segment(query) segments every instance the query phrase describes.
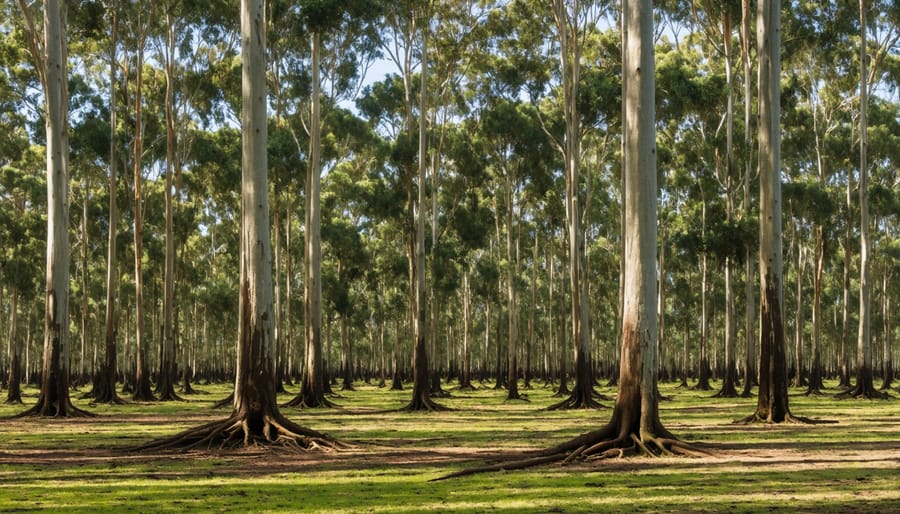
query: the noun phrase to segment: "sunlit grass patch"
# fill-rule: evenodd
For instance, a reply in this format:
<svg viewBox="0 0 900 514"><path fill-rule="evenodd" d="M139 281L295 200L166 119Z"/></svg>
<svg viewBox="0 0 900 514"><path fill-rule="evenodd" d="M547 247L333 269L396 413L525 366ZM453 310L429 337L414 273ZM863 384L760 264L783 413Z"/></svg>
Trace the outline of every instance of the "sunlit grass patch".
<svg viewBox="0 0 900 514"><path fill-rule="evenodd" d="M214 452L136 454L126 449L195 425L227 417L230 408L215 410L211 405L229 394L231 384L197 385L205 393L185 396L188 401L92 406L85 400L74 400L100 417L71 420L0 420L0 511L35 509L131 512L199 511L294 512L612 512L635 511L674 512L823 512L888 512L900 503L900 401L878 401L836 400L831 397L790 396L792 410L802 416L838 421L834 424L769 426L732 424L752 410L757 398L712 399L712 393L683 390L673 383L660 384L661 393L672 398L660 404L662 422L678 437L704 444L715 453L712 458L637 458L485 474L436 483L427 481L488 459L549 447L606 423L612 410L545 411L556 400L542 383L527 391L529 402L510 402L490 384L474 391L452 391L454 397L438 400L454 410L436 413L394 412L408 401L409 390L397 392L358 382L355 390L334 399L341 409L281 410L291 420L356 444L352 451L335 453L252 450L222 453ZM2 405L0 416L11 416L25 407ZM284 403L296 394L296 386L278 399ZM36 390L26 388L26 402L36 400ZM612 398L616 390L604 387L601 392Z"/></svg>

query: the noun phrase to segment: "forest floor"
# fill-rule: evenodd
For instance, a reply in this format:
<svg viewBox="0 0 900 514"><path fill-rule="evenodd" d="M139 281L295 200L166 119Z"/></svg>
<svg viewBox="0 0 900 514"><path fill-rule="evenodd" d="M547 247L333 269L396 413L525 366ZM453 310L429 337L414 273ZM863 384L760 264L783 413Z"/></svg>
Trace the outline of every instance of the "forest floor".
<svg viewBox="0 0 900 514"><path fill-rule="evenodd" d="M330 453L293 451L289 449L136 453L127 449L202 423L226 418L228 410L212 410L212 403L228 395L228 385L197 385L206 393L187 396L185 402L90 406L83 399L75 402L99 417L68 420L0 419L0 512L39 510L141 512L185 511L224 512L711 512L900 512L900 401L835 400L831 397L790 396L794 414L838 423L811 425L736 425L731 422L752 412L756 398L719 399L706 392L678 389L675 384L661 384L661 393L673 399L660 404L662 423L681 439L704 445L713 455L705 458L638 458L542 466L520 471L483 474L433 483L429 480L481 463L551 446L606 423L611 411L542 411L554 401L549 388L538 387L525 391L530 401L508 402L487 384L477 391L458 392L440 402L456 410L433 413L384 412L407 403L409 391L396 392L358 382L356 390L335 399L342 409L282 410L290 419L356 445L352 450ZM0 416L11 416L24 407L1 405ZM25 403L36 401L36 390L27 388ZM600 392L613 397L614 389L604 388Z"/></svg>

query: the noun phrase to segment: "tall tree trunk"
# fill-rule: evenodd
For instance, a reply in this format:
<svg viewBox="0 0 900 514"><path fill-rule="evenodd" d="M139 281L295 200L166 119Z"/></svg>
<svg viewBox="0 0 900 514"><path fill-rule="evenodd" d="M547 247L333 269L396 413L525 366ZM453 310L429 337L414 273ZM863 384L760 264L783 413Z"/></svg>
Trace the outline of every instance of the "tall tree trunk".
<svg viewBox="0 0 900 514"><path fill-rule="evenodd" d="M146 339L144 335L144 323L143 282L142 272L143 208L141 189L142 173L143 136L142 102L144 47L151 22L141 23L143 16L138 14L139 39L137 46L136 79L134 103L135 107L135 129L133 157L134 204L134 230L133 235L134 249L135 297L135 381L132 399L136 401L154 401L155 398L151 390L147 359Z"/></svg>
<svg viewBox="0 0 900 514"><path fill-rule="evenodd" d="M760 360L760 382L757 405L754 412L745 421L760 421L772 423L800 420L791 415L788 402L788 386L783 318L781 210L781 174L780 99L781 43L780 0L760 0L757 10L757 38L759 61L759 125L760 237L759 260L761 285Z"/></svg>
<svg viewBox="0 0 900 514"><path fill-rule="evenodd" d="M425 272L425 195L427 152L426 136L427 132L427 102L428 36L430 20L430 13L415 13L421 17L422 44L420 73L418 162L417 177L417 197L415 201L413 245L412 251L414 259L411 268L414 312L413 321L413 387L411 400L404 410L441 410L445 408L431 400L427 346L427 307ZM413 124L409 123L410 131Z"/></svg>
<svg viewBox="0 0 900 514"><path fill-rule="evenodd" d="M751 132L752 110L752 77L750 59L750 21L751 15L750 0L742 0L741 42L742 46L741 56L744 79L744 119L745 135L744 142L745 164L743 182L743 215L745 220L751 216L751 197L752 153L753 149ZM754 291L755 279L755 261L752 245L747 243L745 253L745 367L744 385L741 397L750 397L752 393L751 388L758 383L756 340L756 330L758 322L755 310L755 295Z"/></svg>
<svg viewBox="0 0 900 514"><path fill-rule="evenodd" d="M735 218L735 193L733 185L735 177L733 132L734 124L734 81L732 67L732 38L731 17L729 9L723 9L722 20L727 89L726 126L726 161L725 165L726 213L729 222L733 222ZM733 398L737 396L736 384L737 380L736 360L735 356L737 331L736 320L734 309L735 290L734 281L735 261L732 256L727 256L725 262L725 346L724 350L725 366L722 386L717 396Z"/></svg>
<svg viewBox="0 0 900 514"><path fill-rule="evenodd" d="M69 226L68 197L69 192L68 155L68 100L67 77L66 20L65 3L58 0L46 0L43 5L43 39L38 33L29 7L21 0L19 4L26 19L33 58L42 80L45 102L47 197L47 232L44 345L39 398L36 405L19 416L70 417L89 414L72 405L69 394L70 341L69 317L69 276L70 254L68 230Z"/></svg>
<svg viewBox="0 0 900 514"><path fill-rule="evenodd" d="M535 238L532 261L531 290L531 308L529 309L528 332L528 336L525 359L526 359L524 370L524 381L523 386L526 390L531 388L532 367L532 353L534 349L535 343L537 300L537 278L539 250L539 232L535 230Z"/></svg>
<svg viewBox="0 0 900 514"><path fill-rule="evenodd" d="M177 370L173 316L175 297L175 261L174 216L173 204L175 195L174 186L174 176L176 153L176 142L174 101L175 77L175 19L170 8L166 13L166 22L167 30L166 37L165 68L166 81L165 102L166 134L165 207L165 250L162 342L163 344L160 361L159 379L156 390L160 401L182 400L175 392L175 384L177 380Z"/></svg>
<svg viewBox="0 0 900 514"><path fill-rule="evenodd" d="M575 383L570 397L550 409L587 408L596 408L600 406L594 399L591 358L588 301L585 281L582 218L583 211L580 199L581 125L577 104L581 72L580 7L577 2L571 5L573 11L569 13L569 3L562 0L553 0L552 7L558 42L563 82L565 123L564 160L566 214L569 249L569 271L571 326L575 348Z"/></svg>
<svg viewBox="0 0 900 514"><path fill-rule="evenodd" d="M18 300L19 296L18 292L15 288L11 288L10 295L10 310L8 350L8 362L9 366L8 375L6 404L22 404L21 389L22 370L20 358L21 352L21 348L20 337L18 329Z"/></svg>
<svg viewBox="0 0 900 514"><path fill-rule="evenodd" d="M795 232L794 240L796 247L796 299L794 321L794 336L795 374L792 380L792 386L797 387L802 387L807 385L805 374L803 355L803 328L805 323L803 315L803 307L804 305L802 291L803 277L805 270L804 250L801 242Z"/></svg>
<svg viewBox="0 0 900 514"><path fill-rule="evenodd" d="M807 395L819 395L824 387L820 354L821 342L821 297L825 255L824 231L822 225L816 225L814 230L816 251L813 287L812 322L812 337L810 353L810 360Z"/></svg>
<svg viewBox="0 0 900 514"><path fill-rule="evenodd" d="M520 399L518 388L517 359L517 348L519 335L517 295L515 280L518 275L516 267L516 256L514 252L514 241L515 235L513 223L514 213L516 180L512 175L512 171L508 169L506 173L506 233L507 267L507 303L508 319L507 374L507 400Z"/></svg>
<svg viewBox="0 0 900 514"><path fill-rule="evenodd" d="M868 125L867 116L868 91L867 50L867 31L866 0L859 0L860 29L860 111L859 115L860 139L859 188L860 230L860 282L858 336L857 347L856 386L845 394L853 397L874 398L884 398L885 394L876 390L874 386L871 334L871 272L870 253L871 249L870 234L871 230L869 217L868 198L868 173L867 150L868 141L867 132Z"/></svg>
<svg viewBox="0 0 900 514"><path fill-rule="evenodd" d="M116 314L116 304L118 300L118 260L116 256L116 240L119 222L119 209L116 203L117 190L118 148L116 141L116 128L118 124L118 104L116 88L118 84L117 63L119 32L118 0L114 0L110 3L109 80L109 173L107 179L107 189L109 196L109 226L107 235L106 262L106 316L104 322L104 360L94 384L94 403L119 403L121 400L116 392L116 374L118 365L116 351L116 337L118 333L118 320Z"/></svg>
<svg viewBox="0 0 900 514"><path fill-rule="evenodd" d="M694 390L707 391L711 389L710 380L710 370L708 354L709 337L708 280L708 256L705 250L701 257L701 304L700 327L699 355L698 362L698 383L694 386ZM704 220L703 224L705 233L705 202L704 200L703 215Z"/></svg>
<svg viewBox="0 0 900 514"><path fill-rule="evenodd" d="M81 298L81 344L79 374L75 381L77 385L87 382L87 372L86 368L85 357L87 350L87 342L89 338L89 305L88 298L89 294L88 251L89 239L87 219L88 215L89 187L86 177L81 183L83 195L82 205L81 240L81 250L80 254L81 262L81 287L82 291Z"/></svg>
<svg viewBox="0 0 900 514"><path fill-rule="evenodd" d="M881 390L884 391L890 388L894 380L894 373L892 359L892 349L893 329L891 321L892 314L891 307L891 296L889 292L891 273L886 270L883 276L882 288L883 292L882 303L883 337L882 382Z"/></svg>
<svg viewBox="0 0 900 514"><path fill-rule="evenodd" d="M467 268L463 273L462 293L463 301L463 326L462 371L459 389L472 389L471 376L471 353L470 346L471 314L470 310L471 300L471 293L469 283L469 272Z"/></svg>
<svg viewBox="0 0 900 514"><path fill-rule="evenodd" d="M653 35L652 5L650 0L626 0L623 4L623 135L625 186L624 196L625 224L625 287L622 344L618 393L610 422L599 430L585 434L545 452L571 458L575 455L605 457L619 456L624 451L668 454L693 451L689 446L679 442L663 427L659 417L657 389L657 268L657 181L655 135Z"/></svg>
<svg viewBox="0 0 900 514"><path fill-rule="evenodd" d="M232 447L254 445L285 444L295 448L312 449L323 447L334 447L337 443L330 437L297 425L281 415L276 402L274 371L275 364L272 259L269 223L268 192L267 127L266 60L264 31L265 13L262 0L241 0L243 94L242 123L242 159L239 326L233 410L229 418L195 428L169 438L147 444L143 449L204 446Z"/></svg>
<svg viewBox="0 0 900 514"><path fill-rule="evenodd" d="M311 35L312 70L312 87L310 121L309 169L306 185L306 220L304 304L305 318L305 362L302 375L300 393L287 405L305 408L334 406L325 396L325 386L326 376L322 351L322 302L321 265L321 221L320 192L321 170L321 138L320 57L321 49L320 34L314 31Z"/></svg>

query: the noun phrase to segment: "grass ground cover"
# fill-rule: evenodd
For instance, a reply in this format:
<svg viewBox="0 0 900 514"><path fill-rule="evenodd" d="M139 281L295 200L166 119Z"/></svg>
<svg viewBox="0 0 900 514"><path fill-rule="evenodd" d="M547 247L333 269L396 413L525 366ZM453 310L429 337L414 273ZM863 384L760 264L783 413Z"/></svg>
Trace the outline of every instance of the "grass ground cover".
<svg viewBox="0 0 900 514"><path fill-rule="evenodd" d="M747 426L730 423L750 413L756 399L710 399L711 393L678 389L675 384L661 384L661 393L673 399L660 405L662 422L678 437L707 445L715 454L708 458L641 458L546 466L521 471L486 474L433 483L427 481L482 461L548 447L607 422L610 411L542 411L554 401L548 387L524 391L531 401L504 401L505 393L488 388L458 393L440 402L456 410L436 413L385 412L408 402L408 391L394 392L361 383L335 400L343 409L283 410L290 419L358 445L354 450L335 453L306 453L252 449L234 452L132 453L126 448L202 423L224 418L229 412L210 408L214 402L228 395L228 385L199 386L205 394L188 395L186 402L93 406L77 400L76 404L100 415L96 418L68 420L0 419L0 512L37 510L143 512L186 511L282 512L637 512L895 512L900 510L900 403L896 400L881 401L835 400L829 397L791 396L793 413L838 423L821 425ZM11 416L23 407L2 405L0 416ZM26 389L26 402L36 401L36 390Z"/></svg>

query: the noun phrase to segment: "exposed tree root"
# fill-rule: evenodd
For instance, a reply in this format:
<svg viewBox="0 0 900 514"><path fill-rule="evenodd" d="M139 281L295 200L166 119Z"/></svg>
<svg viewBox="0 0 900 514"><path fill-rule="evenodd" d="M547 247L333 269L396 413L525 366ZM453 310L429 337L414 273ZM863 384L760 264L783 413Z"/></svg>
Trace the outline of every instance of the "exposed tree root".
<svg viewBox="0 0 900 514"><path fill-rule="evenodd" d="M196 389L192 387L188 390L186 390L182 387L180 390L183 394L194 395L204 395L209 394L206 390Z"/></svg>
<svg viewBox="0 0 900 514"><path fill-rule="evenodd" d="M597 400L602 401L612 401L615 399L614 398L598 392L596 390L592 390L592 397Z"/></svg>
<svg viewBox="0 0 900 514"><path fill-rule="evenodd" d="M745 425L758 423L767 424L785 423L786 424L832 424L837 423L837 421L829 420L822 420L809 418L800 416L796 416L788 412L781 421L776 420L770 417L759 416L758 412L744 418L736 420L732 423L737 424L745 424Z"/></svg>
<svg viewBox="0 0 900 514"><path fill-rule="evenodd" d="M442 388L434 390L430 391L430 396L437 398L452 398L453 396L450 391L445 390Z"/></svg>
<svg viewBox="0 0 900 514"><path fill-rule="evenodd" d="M302 410L304 409L317 408L333 408L338 409L343 408L332 402L323 396L315 401L313 401L300 393L291 400L281 405L281 407L290 408L295 407Z"/></svg>
<svg viewBox="0 0 900 514"><path fill-rule="evenodd" d="M823 392L818 388L809 387L802 395L807 396L825 396L828 394Z"/></svg>
<svg viewBox="0 0 900 514"><path fill-rule="evenodd" d="M20 396L15 396L17 397L8 398L6 399L5 404L10 405L21 405L24 403Z"/></svg>
<svg viewBox="0 0 900 514"><path fill-rule="evenodd" d="M518 394L513 397L511 397L507 396L504 400L504 402L515 401L520 401L530 403L531 401L526 394Z"/></svg>
<svg viewBox="0 0 900 514"><path fill-rule="evenodd" d="M731 389L727 390L724 388L720 390L715 394L710 397L713 398L737 398L739 395L732 385Z"/></svg>
<svg viewBox="0 0 900 514"><path fill-rule="evenodd" d="M181 397L173 390L165 392L167 393L157 393L161 395L156 400L162 402L175 401L183 402L188 401Z"/></svg>
<svg viewBox="0 0 900 514"><path fill-rule="evenodd" d="M877 390L872 386L867 387L857 383L857 386L835 395L835 399L848 399L850 398L876 400L882 400L892 398L887 392Z"/></svg>
<svg viewBox="0 0 900 514"><path fill-rule="evenodd" d="M96 414L78 408L67 401L62 405L56 403L40 402L26 411L12 416L14 418L39 417L68 418L89 418L96 417Z"/></svg>
<svg viewBox="0 0 900 514"><path fill-rule="evenodd" d="M562 401L547 407L544 410L550 411L557 410L592 409L607 409L608 407L595 400L595 395L581 395L571 394L569 397Z"/></svg>
<svg viewBox="0 0 900 514"><path fill-rule="evenodd" d="M105 399L94 398L90 401L89 405L94 406L98 404L121 405L127 405L131 403L127 400L118 396L119 395L114 394L111 398L103 398Z"/></svg>
<svg viewBox="0 0 900 514"><path fill-rule="evenodd" d="M186 430L173 436L153 441L132 449L137 452L167 450L216 449L234 449L258 446L276 446L303 451L330 451L348 449L353 447L331 437L296 424L279 415L265 415L262 420L253 420L241 415L233 415L227 419L210 423Z"/></svg>
<svg viewBox="0 0 900 514"><path fill-rule="evenodd" d="M229 396L225 398L214 403L212 407L214 409L220 409L228 407L233 406L234 402L234 393L232 392Z"/></svg>
<svg viewBox="0 0 900 514"><path fill-rule="evenodd" d="M400 412L438 412L453 411L454 409L440 404L427 397L417 396L412 399L407 405L396 410Z"/></svg>
<svg viewBox="0 0 900 514"><path fill-rule="evenodd" d="M713 456L711 452L699 447L676 439L667 433L663 436L653 436L642 438L633 432L626 435L614 435L613 426L609 424L606 428L582 435L568 442L525 458L495 463L462 470L431 480L438 481L488 472L516 470L525 469L549 463L558 463L565 465L578 461L587 462L609 459L617 459L630 456L669 457L673 456L704 457Z"/></svg>

